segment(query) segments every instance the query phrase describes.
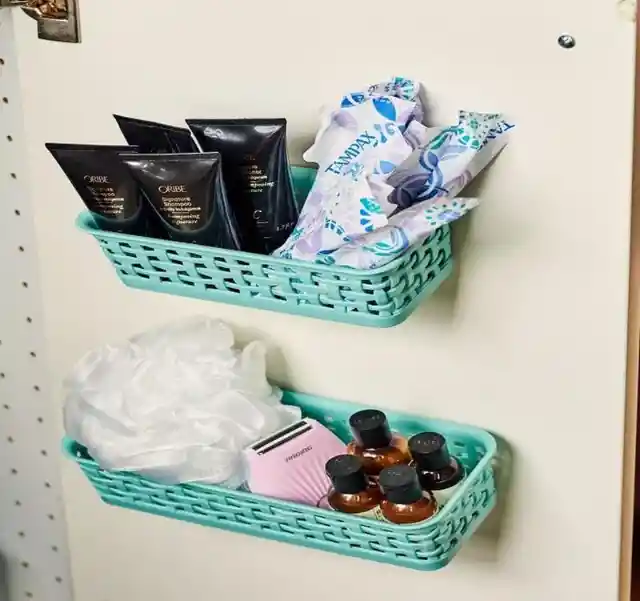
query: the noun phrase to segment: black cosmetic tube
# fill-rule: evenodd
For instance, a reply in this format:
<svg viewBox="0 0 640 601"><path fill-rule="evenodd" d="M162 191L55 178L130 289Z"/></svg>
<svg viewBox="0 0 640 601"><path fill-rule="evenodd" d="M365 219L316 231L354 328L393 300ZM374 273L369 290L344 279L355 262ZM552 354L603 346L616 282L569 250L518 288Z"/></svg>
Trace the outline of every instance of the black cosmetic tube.
<svg viewBox="0 0 640 601"><path fill-rule="evenodd" d="M69 179L101 229L132 234L145 235L147 226L144 205L140 196L137 184L122 164L118 154L124 152L135 153L138 148L130 146L117 146L47 143L46 146Z"/></svg>
<svg viewBox="0 0 640 601"><path fill-rule="evenodd" d="M229 209L222 171L220 153L172 153L168 154L121 154L119 159L138 183L150 205L159 218L169 239L215 247L238 250L240 246L238 230L233 215Z"/></svg>
<svg viewBox="0 0 640 601"><path fill-rule="evenodd" d="M199 152L199 148L191 136L191 132L187 129L164 124L117 115L114 115L119 127L128 143L137 146L142 153L190 153Z"/></svg>
<svg viewBox="0 0 640 601"><path fill-rule="evenodd" d="M187 123L203 150L221 152L225 163L225 174L231 205L243 230L243 244L248 251L264 254L271 253L286 241L298 220L299 208L294 193L286 147L286 119L188 119Z"/></svg>

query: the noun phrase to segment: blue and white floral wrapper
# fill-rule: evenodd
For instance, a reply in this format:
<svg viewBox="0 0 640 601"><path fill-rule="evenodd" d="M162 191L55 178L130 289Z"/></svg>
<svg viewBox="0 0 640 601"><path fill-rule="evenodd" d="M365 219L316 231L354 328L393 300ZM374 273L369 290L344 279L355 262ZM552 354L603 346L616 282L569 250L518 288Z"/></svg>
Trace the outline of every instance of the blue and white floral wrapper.
<svg viewBox="0 0 640 601"><path fill-rule="evenodd" d="M328 112L314 144L304 157L319 165L318 176L303 208L299 221L287 242L273 254L277 256L364 269L379 267L391 261L412 245L420 242L438 228L463 216L480 202L477 198L457 198L462 190L497 154L507 143L507 132L513 127L497 114L460 112L458 124L448 127L429 128L419 122L423 107L418 99L418 86L409 80L396 78L388 82L369 87L367 91L346 95L341 102L342 108Z"/></svg>
<svg viewBox="0 0 640 601"><path fill-rule="evenodd" d="M410 156L413 148L403 135L408 122L414 118L420 104L414 100L390 96L373 96L363 102L334 110L325 115L314 144L303 156L305 160L318 165L319 183L330 185L355 165L362 166L370 173L389 174L401 163Z"/></svg>
<svg viewBox="0 0 640 601"><path fill-rule="evenodd" d="M405 139L414 150L425 146L430 140L443 131L444 127L428 127L416 120L412 120L407 126L404 133Z"/></svg>
<svg viewBox="0 0 640 601"><path fill-rule="evenodd" d="M444 128L428 128L428 133L422 134L425 138L430 137L427 143L413 151L409 158L389 175L387 181L394 189L389 198L390 202L404 209L416 203L443 197L455 197L480 171L486 167L507 142L509 130L514 127L499 114L494 114L460 111L457 125Z"/></svg>

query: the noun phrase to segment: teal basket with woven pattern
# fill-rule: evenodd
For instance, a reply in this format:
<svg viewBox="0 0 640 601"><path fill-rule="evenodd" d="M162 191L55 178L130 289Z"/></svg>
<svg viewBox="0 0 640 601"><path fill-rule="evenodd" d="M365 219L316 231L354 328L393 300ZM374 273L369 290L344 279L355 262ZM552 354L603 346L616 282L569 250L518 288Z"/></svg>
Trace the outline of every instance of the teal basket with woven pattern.
<svg viewBox="0 0 640 601"><path fill-rule="evenodd" d="M95 237L123 283L129 287L190 297L372 327L390 327L405 321L424 298L434 292L451 273L453 266L449 225L442 227L420 244L411 247L387 265L371 270L357 270L345 267L329 266L250 253L103 231L98 228L90 213L86 212L78 216L77 227ZM292 171L298 199L306 198L315 176L315 169L294 167Z"/></svg>
<svg viewBox="0 0 640 601"><path fill-rule="evenodd" d="M191 484L167 486L131 473L103 471L91 458L83 446L69 439L63 441L65 453L77 462L100 496L108 504L190 522L289 543L425 571L437 570L448 564L458 552L463 542L470 537L494 507L497 495L495 485L493 462L496 452L496 441L488 432L474 427L385 410L393 429L408 436L425 431L438 431L446 437L450 450L465 466L467 476L446 505L431 520L415 525L397 525L274 499L212 485ZM348 416L363 407L356 404L285 391L284 402L301 408L304 415L324 424L346 442L350 438Z"/></svg>

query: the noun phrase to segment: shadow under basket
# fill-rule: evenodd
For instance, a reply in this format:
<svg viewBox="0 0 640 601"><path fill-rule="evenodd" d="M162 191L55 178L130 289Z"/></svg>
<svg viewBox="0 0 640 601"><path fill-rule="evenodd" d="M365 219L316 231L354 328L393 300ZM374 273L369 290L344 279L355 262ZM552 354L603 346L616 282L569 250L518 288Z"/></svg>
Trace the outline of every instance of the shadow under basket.
<svg viewBox="0 0 640 601"><path fill-rule="evenodd" d="M84 447L69 439L64 439L64 451L76 461L104 501L109 504L212 527L425 571L437 570L448 564L458 552L463 541L469 538L495 506L496 496L493 462L496 452L496 440L485 430L454 423L385 410L393 429L407 436L426 431L440 432L446 437L450 450L465 466L467 476L448 503L430 520L416 525L397 525L265 497L242 491L230 490L219 486L195 484L163 485L132 473L103 471L91 458ZM356 404L285 391L284 403L301 407L304 416L320 421L346 442L350 438L348 419L350 415L363 407Z"/></svg>
<svg viewBox="0 0 640 601"><path fill-rule="evenodd" d="M449 226L443 226L421 243L409 248L391 262L379 268L363 270L278 258L270 256L104 231L97 226L90 213L84 211L75 222L79 228L95 237L123 283L129 287L190 297L372 327L390 327L405 321L424 298L433 293L451 273L453 266ZM297 196L303 203L315 177L315 170L295 166L292 171Z"/></svg>

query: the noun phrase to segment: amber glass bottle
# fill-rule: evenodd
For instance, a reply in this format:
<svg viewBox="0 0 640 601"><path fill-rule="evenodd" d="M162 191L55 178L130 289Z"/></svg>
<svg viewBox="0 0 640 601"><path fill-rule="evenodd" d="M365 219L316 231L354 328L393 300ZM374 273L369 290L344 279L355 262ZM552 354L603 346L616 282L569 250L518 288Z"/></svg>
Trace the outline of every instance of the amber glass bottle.
<svg viewBox="0 0 640 601"><path fill-rule="evenodd" d="M404 465L397 465L385 469L381 472L379 482L384 496L378 511L378 516L390 522L398 524L410 524L425 521L437 513L438 507L436 500L431 493L422 491L416 472L412 467Z"/></svg>
<svg viewBox="0 0 640 601"><path fill-rule="evenodd" d="M430 432L423 432L412 437L409 441L409 447L413 460L413 465L417 472L422 489L433 493L440 506L444 506L455 492L464 478L465 470L459 460L451 456L447 447L446 440L441 434Z"/></svg>
<svg viewBox="0 0 640 601"><path fill-rule="evenodd" d="M346 513L364 516L376 517L374 511L379 505L382 498L382 494L378 486L369 481L364 471L362 461L357 457L350 455L339 455L328 461L326 465L326 472L332 482L332 488L327 497L327 503L332 509Z"/></svg>
<svg viewBox="0 0 640 601"><path fill-rule="evenodd" d="M350 417L349 422L355 439L348 446L348 453L361 458L363 462L365 471L370 476L377 477L384 468L399 464L407 464L411 461L406 439L399 435L391 432L386 416L382 411L370 409L357 412Z"/></svg>

